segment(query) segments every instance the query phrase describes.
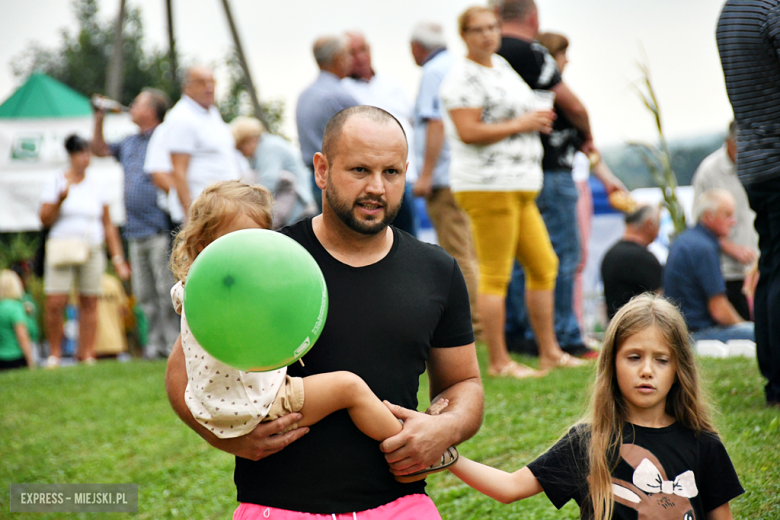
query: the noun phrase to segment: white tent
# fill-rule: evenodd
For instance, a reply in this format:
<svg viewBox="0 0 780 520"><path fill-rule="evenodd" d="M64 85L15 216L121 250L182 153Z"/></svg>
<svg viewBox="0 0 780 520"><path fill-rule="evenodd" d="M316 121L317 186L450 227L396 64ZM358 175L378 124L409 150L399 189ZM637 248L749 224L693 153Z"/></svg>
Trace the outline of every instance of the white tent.
<svg viewBox="0 0 780 520"><path fill-rule="evenodd" d="M93 132L93 120L88 100L54 80L37 73L0 107L0 232L34 231L42 228L38 215L43 184L55 173L67 167L67 155L63 142L68 134L75 133L89 139ZM108 186L112 195L110 208L113 221L119 225L124 224L125 216L123 201L123 170L116 160L110 157L93 159L87 171L88 176L97 178ZM116 140L137 131L128 114L108 114L104 126L106 141Z"/></svg>

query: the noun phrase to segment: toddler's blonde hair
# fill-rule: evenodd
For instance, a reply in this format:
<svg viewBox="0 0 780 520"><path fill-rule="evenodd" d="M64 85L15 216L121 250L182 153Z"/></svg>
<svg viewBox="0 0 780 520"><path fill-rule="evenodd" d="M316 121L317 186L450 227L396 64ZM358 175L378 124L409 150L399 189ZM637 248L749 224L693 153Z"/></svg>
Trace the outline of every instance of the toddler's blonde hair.
<svg viewBox="0 0 780 520"><path fill-rule="evenodd" d="M220 181L209 186L192 202L185 227L176 236L171 257L171 269L177 280L185 280L190 267L199 253L214 240L219 229L228 224L240 214L248 216L264 229L272 229L272 210L273 198L268 189L259 185L248 185L239 181Z"/></svg>

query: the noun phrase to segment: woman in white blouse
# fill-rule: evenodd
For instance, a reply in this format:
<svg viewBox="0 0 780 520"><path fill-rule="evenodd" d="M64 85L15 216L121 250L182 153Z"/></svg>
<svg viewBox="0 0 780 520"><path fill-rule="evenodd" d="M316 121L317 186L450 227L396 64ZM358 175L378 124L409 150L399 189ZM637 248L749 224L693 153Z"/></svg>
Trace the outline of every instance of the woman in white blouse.
<svg viewBox="0 0 780 520"><path fill-rule="evenodd" d="M44 289L46 294L45 317L47 337L50 345L50 355L46 363L46 368L55 368L59 363L63 333L63 312L75 281L79 298L79 326L78 359L87 364L95 364L94 348L97 328L97 303L101 290L101 278L105 268L105 254L104 245L107 241L116 273L123 279L129 279L130 271L124 258L122 246L117 230L110 218L107 193L95 179L86 177L86 171L91 159L88 142L75 134L66 138L65 145L69 158L69 168L58 173L45 185L41 200L40 220L45 228L50 228L47 242L44 281ZM73 256L73 249L86 249L83 259Z"/></svg>
<svg viewBox="0 0 780 520"><path fill-rule="evenodd" d="M500 27L494 12L485 7L471 7L459 17L460 33L468 49L467 56L454 65L441 87L445 129L452 151L450 173L451 187L456 199L471 218L480 271L480 280L477 301L490 358L489 375L521 378L538 376L555 367L580 365L580 361L563 352L557 342L554 331L553 295L558 265L547 231L534 201L544 182L541 164L543 151L538 132L550 133L555 115L551 108L536 110L535 94L506 61L495 53L500 48ZM504 334L505 316L505 299L515 257L526 271L526 299L529 316L539 347L541 372L512 361L508 353Z"/></svg>

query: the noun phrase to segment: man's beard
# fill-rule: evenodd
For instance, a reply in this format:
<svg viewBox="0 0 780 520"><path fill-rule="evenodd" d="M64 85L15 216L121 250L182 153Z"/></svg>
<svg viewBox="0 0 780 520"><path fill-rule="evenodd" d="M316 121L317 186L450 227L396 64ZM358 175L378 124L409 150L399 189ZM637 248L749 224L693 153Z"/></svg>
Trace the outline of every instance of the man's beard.
<svg viewBox="0 0 780 520"><path fill-rule="evenodd" d="M363 197L357 200L352 204L339 197L339 193L335 188L329 176L327 183L327 188L325 194L327 202L334 213L348 228L358 233L366 235L376 235L393 222L400 210L403 199L395 206L389 206L386 200L382 198L368 197ZM381 204L384 209L384 217L380 220L360 220L355 217L354 209L357 204L367 202Z"/></svg>

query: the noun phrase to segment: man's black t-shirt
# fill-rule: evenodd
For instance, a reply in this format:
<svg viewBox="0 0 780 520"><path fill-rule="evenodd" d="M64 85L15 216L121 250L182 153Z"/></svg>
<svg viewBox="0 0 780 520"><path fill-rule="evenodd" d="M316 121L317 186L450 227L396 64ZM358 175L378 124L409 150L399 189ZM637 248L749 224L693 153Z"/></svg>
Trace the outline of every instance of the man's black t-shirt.
<svg viewBox="0 0 780 520"><path fill-rule="evenodd" d="M665 428L649 428L628 424L624 430L624 441L620 451L620 458L612 475L615 506L613 518L617 520L636 520L641 517L662 520L704 520L707 513L728 502L744 492L725 448L716 434L702 433L697 436L693 431L675 423ZM588 497L588 467L587 450L589 439L587 425L574 428L548 451L528 465L552 504L559 509L573 498L580 507L582 519L592 519L592 509Z"/></svg>
<svg viewBox="0 0 780 520"><path fill-rule="evenodd" d="M609 319L634 296L647 292L654 292L662 287L663 273L663 268L657 258L644 247L634 241L621 240L609 249L602 261L601 272L604 288L605 302Z"/></svg>
<svg viewBox="0 0 780 520"><path fill-rule="evenodd" d="M498 54L505 58L515 70L533 90L550 90L563 81L553 57L546 48L537 42L504 36ZM557 118L553 125L552 133L548 135L540 135L544 150L542 165L543 171L560 170L572 170L574 155L583 143L581 134L563 113L557 110Z"/></svg>
<svg viewBox="0 0 780 520"><path fill-rule="evenodd" d="M342 263L331 256L314 235L311 218L281 230L300 244L315 258L325 277L329 298L328 316L320 339L303 359L305 367L297 363L287 368L290 376L304 377L319 373L346 370L361 376L379 398L410 409L416 409L419 378L424 371L431 348L446 348L467 345L474 342L466 284L455 260L437 246L423 243L395 228L393 246L385 258L372 265L356 268ZM256 462L236 457L235 479L239 501L309 513L336 514L372 509L407 495L424 492L425 483L401 484L394 480L378 443L358 430L344 410L331 415L311 427L310 432L278 453Z"/></svg>

